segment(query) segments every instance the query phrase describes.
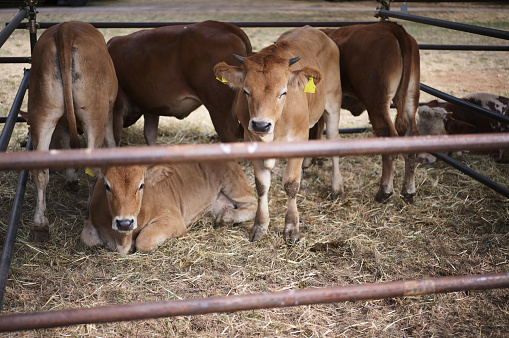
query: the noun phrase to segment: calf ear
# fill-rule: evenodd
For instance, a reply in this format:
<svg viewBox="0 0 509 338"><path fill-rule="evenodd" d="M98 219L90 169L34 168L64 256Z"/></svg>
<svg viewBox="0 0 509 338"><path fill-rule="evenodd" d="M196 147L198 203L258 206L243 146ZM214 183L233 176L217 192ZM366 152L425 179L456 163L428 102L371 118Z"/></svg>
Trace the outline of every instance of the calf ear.
<svg viewBox="0 0 509 338"><path fill-rule="evenodd" d="M104 169L100 168L96 168L88 167L85 169L85 173L89 176L94 177L103 177L103 172L105 172L105 167Z"/></svg>
<svg viewBox="0 0 509 338"><path fill-rule="evenodd" d="M313 78L313 82L316 86L321 80L322 76L321 72L313 68L307 66L299 70L293 71L290 76L289 83L287 83L291 86L295 86L300 90L304 90L305 85L306 85L311 77Z"/></svg>
<svg viewBox="0 0 509 338"><path fill-rule="evenodd" d="M172 176L174 172L174 168L170 165L153 165L147 167L145 173L145 183L152 186L165 180Z"/></svg>
<svg viewBox="0 0 509 338"><path fill-rule="evenodd" d="M214 73L217 79L222 82L230 86L231 88L238 89L243 87L243 72L241 67L227 65L224 61L219 63L214 66Z"/></svg>
<svg viewBox="0 0 509 338"><path fill-rule="evenodd" d="M466 134L473 133L476 131L477 127L473 125L459 120L454 119L450 119L445 122L445 127L449 135L450 134Z"/></svg>
<svg viewBox="0 0 509 338"><path fill-rule="evenodd" d="M426 105L430 107L438 107L439 105L438 100L433 100L428 103Z"/></svg>

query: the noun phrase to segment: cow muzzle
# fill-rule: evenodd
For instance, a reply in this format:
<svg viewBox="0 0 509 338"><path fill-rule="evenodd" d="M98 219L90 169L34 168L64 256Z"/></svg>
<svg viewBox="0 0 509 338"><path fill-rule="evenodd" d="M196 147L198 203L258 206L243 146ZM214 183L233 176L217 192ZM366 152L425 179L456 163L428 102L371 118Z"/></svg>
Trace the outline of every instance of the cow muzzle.
<svg viewBox="0 0 509 338"><path fill-rule="evenodd" d="M250 120L250 121L248 129L254 133L259 134L268 134L273 132L274 127L274 123L271 121L263 120L259 120L254 118Z"/></svg>
<svg viewBox="0 0 509 338"><path fill-rule="evenodd" d="M135 218L125 218L115 217L115 218L112 223L112 226L113 230L116 230L120 232L129 232L135 230L137 227L137 223Z"/></svg>

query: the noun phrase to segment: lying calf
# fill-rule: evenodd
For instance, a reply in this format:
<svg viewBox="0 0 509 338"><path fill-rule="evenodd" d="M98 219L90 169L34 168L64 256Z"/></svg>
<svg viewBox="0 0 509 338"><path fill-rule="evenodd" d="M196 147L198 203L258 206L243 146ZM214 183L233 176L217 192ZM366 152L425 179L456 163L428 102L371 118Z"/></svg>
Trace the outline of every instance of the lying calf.
<svg viewBox="0 0 509 338"><path fill-rule="evenodd" d="M495 120L470 110L451 103L439 103L436 99L418 108L419 120L418 118L417 125L420 135L450 135L459 134L490 133L509 132L507 124L499 122ZM461 99L509 117L509 98L487 93L471 93ZM434 163L437 159L430 154L424 153L418 155L418 160L422 163ZM504 149L500 149L497 160L505 162L509 159L509 153Z"/></svg>
<svg viewBox="0 0 509 338"><path fill-rule="evenodd" d="M88 216L81 235L82 242L88 246L105 244L110 248L124 254L135 248L142 252L150 252L167 239L183 235L189 226L204 216L211 215L215 217L216 224L231 224L250 220L254 218L257 207L256 199L253 197L244 172L238 164L233 162L223 163L198 163L167 165L115 167L104 168L98 172L99 179L94 190Z"/></svg>

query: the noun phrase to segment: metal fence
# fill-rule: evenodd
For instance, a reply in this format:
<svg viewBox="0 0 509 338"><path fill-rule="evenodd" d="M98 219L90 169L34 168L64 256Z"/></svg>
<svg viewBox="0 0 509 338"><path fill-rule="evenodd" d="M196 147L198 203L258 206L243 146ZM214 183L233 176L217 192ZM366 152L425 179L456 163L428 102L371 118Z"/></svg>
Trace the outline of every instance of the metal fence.
<svg viewBox="0 0 509 338"><path fill-rule="evenodd" d="M343 156L397 153L413 153L425 151L486 150L509 147L509 134L494 134L449 136L446 143L443 137L425 137L370 139L343 140L339 142L321 140L295 144L281 143L264 144L242 143L203 145L184 145L117 149L75 150L44 152L30 152L31 144L29 137L26 153L21 157L16 153L5 152L15 123L23 121L17 114L26 91L30 73L27 69L8 117L0 121L5 123L0 139L0 170L21 170L17 193L10 219L0 261L0 306L3 299L28 174L27 169L42 168L65 168L71 166L94 166L108 164L147 164L151 163L265 158L339 155ZM340 287L302 290L265 294L126 305L114 305L106 307L5 315L0 316L0 331L12 331L82 324L222 312L313 304L351 300L372 299L472 290L509 287L509 273L492 275L464 276ZM383 0L378 15L383 19L391 17L509 40L509 32L447 22L389 11L388 0ZM28 1L28 6L20 11L0 34L0 48L16 28L29 28L31 47L35 45L37 27L46 28L56 23L36 23L36 9L33 1ZM317 27L339 27L358 23L368 24L374 22L233 22L240 27L297 27L307 24ZM459 104L506 123L509 119L421 84L421 89L447 101ZM420 45L420 49L455 50L488 50L509 51L508 46ZM143 28L179 24L174 22L153 23L92 23L99 28ZM488 180L485 184L509 198L508 189ZM29 57L0 58L0 62L31 62ZM470 168L458 168L481 181L485 180L477 173L472 173ZM455 161L440 153L434 154L451 165ZM28 24L22 22L25 18L29 20Z"/></svg>

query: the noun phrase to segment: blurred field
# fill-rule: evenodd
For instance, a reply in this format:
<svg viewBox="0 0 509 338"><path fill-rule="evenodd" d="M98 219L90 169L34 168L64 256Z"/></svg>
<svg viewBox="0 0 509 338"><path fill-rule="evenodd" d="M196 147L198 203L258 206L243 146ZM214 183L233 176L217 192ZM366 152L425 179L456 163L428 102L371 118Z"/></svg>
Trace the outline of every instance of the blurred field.
<svg viewBox="0 0 509 338"><path fill-rule="evenodd" d="M32 242L30 232L35 202L35 186L29 180L18 237L3 306L3 314L230 295L459 275L507 272L509 207L507 199L442 163L418 166L416 170L417 195L414 204L408 205L396 194L386 205L373 201L381 173L381 156L354 156L340 160L346 194L345 201L329 200L331 162L326 160L322 166L314 166L304 171L298 202L301 219L301 240L294 246L285 245L282 238L286 200L281 181L283 162L274 170L270 195L271 224L268 237L257 243L247 241L250 221L235 227L215 228L209 218L197 222L184 237L168 241L153 253L122 256L101 248L86 249L78 240L86 216L87 185L82 172L79 194L64 191L64 172L52 172L48 192L48 211L52 229L50 242L42 244ZM35 336L121 336L278 337L287 336L308 337L371 336L375 337L444 336L505 336L509 330L509 294L507 290L488 291L398 298L374 301L340 303L118 323L89 325L7 334L8 337ZM288 21L305 20L372 21L376 1L346 2L299 1L169 1L95 1L81 9L39 7L38 21L56 22L73 20L92 21L199 21L209 19L228 21ZM483 91L509 96L509 67L507 52L463 52L421 51L421 82L459 96L468 92ZM409 13L418 15L509 30L509 6L467 3L435 5L409 4ZM206 110L201 107L187 119L161 118L158 144L208 143L217 141ZM505 45L509 42L410 23L400 22L421 43ZM2 65L0 69L0 117L8 113L26 65ZM17 184L19 172L0 172L0 244L4 238ZM504 186L509 186L509 167L485 156L468 154L459 159ZM16 31L0 51L0 56L26 56L29 50L28 31ZM245 29L256 51L273 41L286 29L255 28ZM141 121L125 131L122 146L144 145ZM366 113L356 119L344 110L340 127L370 126ZM21 142L26 139L27 127L21 124L16 129L8 151L22 151ZM401 190L403 162L401 156L396 165L395 190ZM102 30L106 39L135 31L124 29ZM16 10L0 10L0 21L7 22L16 14ZM249 180L254 190L254 179L250 162L242 162ZM342 137L374 137L370 132ZM420 101L428 101L432 97L423 94Z"/></svg>

